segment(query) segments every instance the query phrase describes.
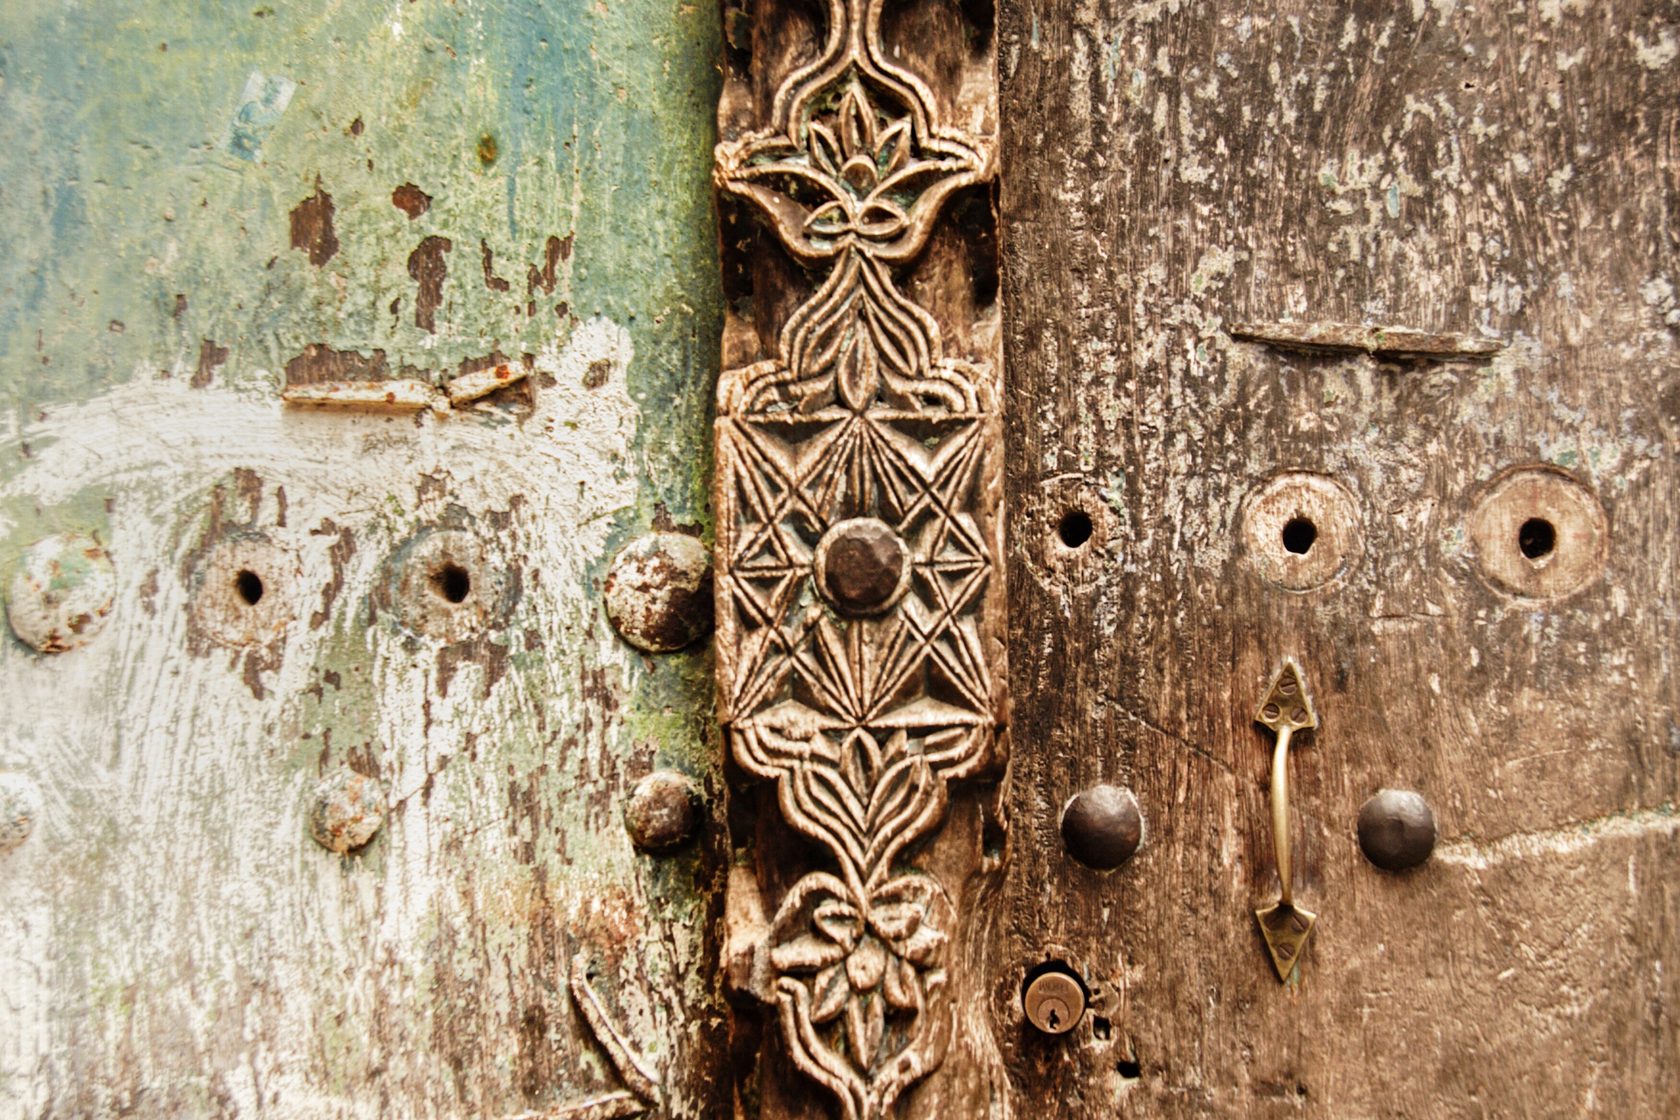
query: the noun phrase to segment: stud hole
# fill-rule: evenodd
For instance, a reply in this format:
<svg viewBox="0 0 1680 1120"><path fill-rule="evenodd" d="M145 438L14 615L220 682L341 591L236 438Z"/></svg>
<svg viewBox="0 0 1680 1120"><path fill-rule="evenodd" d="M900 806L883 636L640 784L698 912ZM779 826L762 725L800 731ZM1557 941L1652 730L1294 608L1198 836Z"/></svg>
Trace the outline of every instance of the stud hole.
<svg viewBox="0 0 1680 1120"><path fill-rule="evenodd" d="M1554 551L1556 544L1556 531L1551 521L1543 518L1529 518L1520 526L1518 534L1519 549L1525 557L1532 561L1543 559Z"/></svg>
<svg viewBox="0 0 1680 1120"><path fill-rule="evenodd" d="M1290 553L1304 556L1310 551L1317 537L1317 528L1311 520L1303 517L1295 517L1286 522L1281 531L1281 537L1284 548Z"/></svg>
<svg viewBox="0 0 1680 1120"><path fill-rule="evenodd" d="M1075 510L1065 513L1058 527L1058 534L1063 544L1070 549L1077 549L1084 545L1092 536L1094 529L1091 517L1083 511Z"/></svg>
<svg viewBox="0 0 1680 1120"><path fill-rule="evenodd" d="M1141 1063L1135 1060L1128 1059L1117 1062L1115 1068L1120 1077L1127 1080L1135 1080L1141 1077Z"/></svg>
<svg viewBox="0 0 1680 1120"><path fill-rule="evenodd" d="M471 593L471 577L469 572L458 564L444 563L432 575L433 587L437 594L450 603L457 604L464 602Z"/></svg>
<svg viewBox="0 0 1680 1120"><path fill-rule="evenodd" d="M254 607L261 602L265 592L263 579L254 571L242 568L235 576L235 590L241 600L248 606Z"/></svg>

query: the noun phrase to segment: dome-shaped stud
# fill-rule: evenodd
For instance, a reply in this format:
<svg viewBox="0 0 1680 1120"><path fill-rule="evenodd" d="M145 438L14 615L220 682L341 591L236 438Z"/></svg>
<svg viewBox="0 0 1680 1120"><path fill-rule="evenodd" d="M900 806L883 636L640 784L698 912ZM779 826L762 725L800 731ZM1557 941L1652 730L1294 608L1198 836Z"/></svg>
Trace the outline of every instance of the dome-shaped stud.
<svg viewBox="0 0 1680 1120"><path fill-rule="evenodd" d="M697 833L702 817L702 800L695 782L686 775L672 771L655 771L642 778L633 789L625 808L625 824L632 841L639 850L655 853L669 852L687 843Z"/></svg>
<svg viewBox="0 0 1680 1120"><path fill-rule="evenodd" d="M1071 856L1086 866L1098 870L1112 870L1126 863L1142 845L1145 824L1135 795L1128 788L1100 784L1080 792L1068 801L1061 814L1060 829L1064 845Z"/></svg>
<svg viewBox="0 0 1680 1120"><path fill-rule="evenodd" d="M911 570L909 550L904 541L889 525L875 517L847 519L833 525L818 543L813 561L817 586L840 613L848 617L862 617L882 613L896 602L907 586Z"/></svg>
<svg viewBox="0 0 1680 1120"><path fill-rule="evenodd" d="M1429 859L1436 841L1437 831L1432 811L1422 795L1411 790L1383 789L1364 803L1358 815L1357 832L1360 845L1365 857L1378 868L1389 871L1402 871L1419 865Z"/></svg>
<svg viewBox="0 0 1680 1120"><path fill-rule="evenodd" d="M685 534L664 531L649 533L631 542L614 559L604 585L606 611L611 624L626 641L647 652L672 652L685 648L709 633L713 625L713 578L710 553L699 539Z"/></svg>

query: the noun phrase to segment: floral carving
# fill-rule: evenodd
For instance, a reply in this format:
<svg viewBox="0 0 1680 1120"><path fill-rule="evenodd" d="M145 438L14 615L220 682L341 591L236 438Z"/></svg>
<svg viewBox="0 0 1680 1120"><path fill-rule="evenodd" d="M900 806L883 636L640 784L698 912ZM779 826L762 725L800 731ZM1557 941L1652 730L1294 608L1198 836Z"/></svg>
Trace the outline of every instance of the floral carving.
<svg viewBox="0 0 1680 1120"><path fill-rule="evenodd" d="M994 763L1002 712L998 574L996 370L984 357L947 357L937 317L903 293L900 273L922 253L948 199L993 175L988 143L939 122L932 93L920 79L888 59L880 40L881 0L831 0L824 53L781 82L767 128L718 145L716 177L720 192L751 204L790 255L815 273L812 292L786 320L775 357L724 373L719 387L718 508L720 699L733 753L744 771L774 784L783 818L823 847L830 866L804 873L778 902L766 949L786 1047L795 1065L830 1091L847 1120L882 1120L906 1089L941 1064L955 1026L945 959L958 917L951 896L935 877L906 863L910 847L936 830L946 813L947 785ZM815 569L831 551L824 539L859 523L893 542L910 572L876 608L848 613L819 594Z"/></svg>

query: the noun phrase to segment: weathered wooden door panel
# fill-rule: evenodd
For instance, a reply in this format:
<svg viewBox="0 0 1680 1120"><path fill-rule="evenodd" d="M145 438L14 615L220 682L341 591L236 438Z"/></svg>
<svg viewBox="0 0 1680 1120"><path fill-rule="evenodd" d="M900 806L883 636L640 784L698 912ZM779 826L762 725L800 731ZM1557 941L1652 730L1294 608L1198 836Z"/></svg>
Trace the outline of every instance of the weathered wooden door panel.
<svg viewBox="0 0 1680 1120"><path fill-rule="evenodd" d="M1095 982L1098 1007L1069 1039L1005 1031L1017 1103L1059 1098L1063 1115L1672 1115L1676 938L1675 446L1680 370L1675 354L1676 30L1673 10L1647 5L1042 5L1002 8L1005 283L1015 752L1009 794L1008 933L996 946L999 973L1063 955ZM1273 973L1252 911L1278 900L1266 790L1272 737L1252 721L1282 657L1299 659L1321 723L1289 752L1296 898L1319 919L1286 986ZM1068 859L1056 827L1065 800L1100 781L1131 787L1148 825L1144 849L1121 871L1097 874ZM1362 802L1389 786L1422 793L1440 830L1433 858L1406 874L1383 873L1364 860L1354 829ZM999 1015L1008 1023L1014 993L999 983Z"/></svg>
<svg viewBox="0 0 1680 1120"><path fill-rule="evenodd" d="M1661 5L1148 5L767 0L711 6L423 2L395 5L15 4L0 15L0 557L11 627L0 665L0 1111L15 1116L556 1117L1159 1115L1485 1116L1676 1113L1677 716L1675 234L1680 25ZM1275 740L1255 719L1306 726L1282 753L1294 903L1317 914L1299 957L1274 968L1255 916L1281 897L1270 792ZM1383 872L1362 851L1401 858L1427 828L1378 836L1388 789L1422 796L1439 835L1421 867ZM718 518L720 648L704 653L705 548ZM1310 706L1267 688L1293 658Z"/></svg>
<svg viewBox="0 0 1680 1120"><path fill-rule="evenodd" d="M721 1006L713 994L721 830L659 857L634 850L624 819L634 785L655 767L682 771L715 796L718 769L707 656L640 653L613 633L601 608L602 582L618 546L656 526L696 533L705 521L710 396L719 317L709 171L718 41L715 9L631 4L7 4L0 16L0 458L0 545L13 620L43 642L58 588L11 579L65 539L56 579L98 606L63 608L62 652L38 652L9 633L0 649L0 767L34 831L0 858L0 1115L19 1116L505 1117L518 1114L711 1116L725 1111ZM354 812L330 816L328 840L369 842L341 856L310 838L317 786L356 774L363 810L384 812L369 840ZM657 1084L603 1048L618 1031ZM600 1007L573 981L576 958Z"/></svg>

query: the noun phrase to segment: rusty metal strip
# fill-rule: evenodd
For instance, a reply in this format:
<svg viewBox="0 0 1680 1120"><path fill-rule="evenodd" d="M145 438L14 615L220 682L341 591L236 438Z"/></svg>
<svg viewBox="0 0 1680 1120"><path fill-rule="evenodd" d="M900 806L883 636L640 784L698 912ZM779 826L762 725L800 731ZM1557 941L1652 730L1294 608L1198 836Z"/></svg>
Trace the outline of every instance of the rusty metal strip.
<svg viewBox="0 0 1680 1120"><path fill-rule="evenodd" d="M965 305L923 306L907 279L957 197L995 177L995 58L984 57L980 74L930 66L954 87L936 91L903 60L960 53L882 40L882 0L830 0L815 58L784 74L732 74L724 94L714 177L724 204L756 217L760 248L802 267L759 260L765 275L808 278L805 292L757 291L751 311L730 304L725 337L726 370L720 380L716 429L717 629L721 712L735 761L749 774L774 783L784 821L826 851L819 868L779 866L759 879L789 884L766 910L775 916L757 929L753 991L775 1006L785 1053L835 1100L846 1120L877 1120L894 1114L894 1101L941 1064L957 1024L946 968L960 917L947 884L906 858L911 845L943 827L947 784L997 764L1005 709L1002 639L1000 366L995 323L952 322ZM753 56L786 62L800 53L775 39L801 26L773 0L758 3ZM953 38L974 31L946 16ZM798 859L791 846L761 859ZM784 316L775 333L755 321ZM952 354L945 337L968 340Z"/></svg>

